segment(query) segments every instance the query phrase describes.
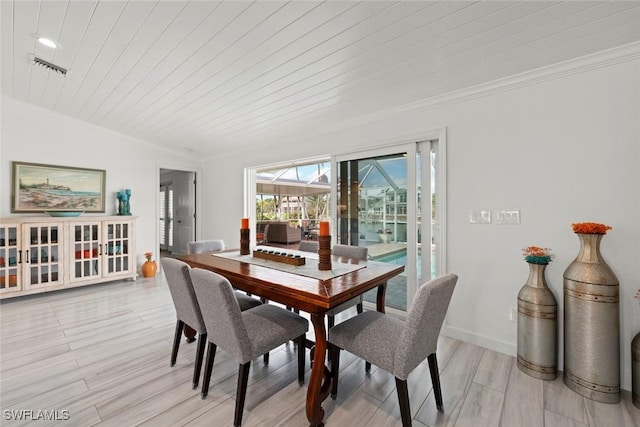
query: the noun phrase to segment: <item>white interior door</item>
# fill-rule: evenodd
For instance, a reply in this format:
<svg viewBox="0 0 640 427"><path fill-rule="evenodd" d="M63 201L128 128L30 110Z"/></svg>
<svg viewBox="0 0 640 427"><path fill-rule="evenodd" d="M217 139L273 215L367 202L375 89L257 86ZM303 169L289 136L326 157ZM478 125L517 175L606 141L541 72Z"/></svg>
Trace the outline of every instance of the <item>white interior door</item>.
<svg viewBox="0 0 640 427"><path fill-rule="evenodd" d="M174 200L174 216L173 220L174 228L174 239L173 252L183 254L188 253L188 243L195 240L195 174L192 172L184 172L177 175L173 182L174 192L173 190Z"/></svg>

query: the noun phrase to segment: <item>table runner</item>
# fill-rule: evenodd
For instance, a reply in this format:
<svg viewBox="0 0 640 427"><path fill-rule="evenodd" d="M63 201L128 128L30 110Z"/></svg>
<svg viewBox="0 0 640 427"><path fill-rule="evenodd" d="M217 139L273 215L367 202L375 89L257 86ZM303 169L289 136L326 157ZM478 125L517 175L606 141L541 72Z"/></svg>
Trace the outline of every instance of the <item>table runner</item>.
<svg viewBox="0 0 640 427"><path fill-rule="evenodd" d="M327 280L359 270L366 267L366 264L351 264L332 261L332 269L324 271L318 270L318 261L317 254L308 252L290 250L282 251L284 252L302 256L306 258L306 265L298 266L260 258L255 258L251 255L240 255L239 251L213 253L212 256L216 256L236 260L247 263L261 266L281 271L322 280ZM274 250L272 247L267 249Z"/></svg>

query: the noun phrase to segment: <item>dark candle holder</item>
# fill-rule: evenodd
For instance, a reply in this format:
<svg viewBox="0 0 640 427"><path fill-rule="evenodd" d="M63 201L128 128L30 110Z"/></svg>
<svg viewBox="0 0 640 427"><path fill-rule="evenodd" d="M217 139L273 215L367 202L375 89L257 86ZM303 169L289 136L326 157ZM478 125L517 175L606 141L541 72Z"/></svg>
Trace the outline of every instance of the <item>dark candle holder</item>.
<svg viewBox="0 0 640 427"><path fill-rule="evenodd" d="M325 236L318 236L318 253L319 259L318 266L318 270L324 271L332 269L331 258L331 235Z"/></svg>
<svg viewBox="0 0 640 427"><path fill-rule="evenodd" d="M246 255L250 254L250 229L240 229L240 254L242 255Z"/></svg>

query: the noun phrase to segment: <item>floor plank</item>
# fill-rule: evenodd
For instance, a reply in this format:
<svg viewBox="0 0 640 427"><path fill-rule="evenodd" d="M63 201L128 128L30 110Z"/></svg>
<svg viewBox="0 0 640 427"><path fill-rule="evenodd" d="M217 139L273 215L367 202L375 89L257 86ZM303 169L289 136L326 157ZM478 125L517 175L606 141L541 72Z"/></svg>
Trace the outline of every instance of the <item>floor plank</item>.
<svg viewBox="0 0 640 427"><path fill-rule="evenodd" d="M633 403L632 399L632 395L630 391L623 390L622 395L623 402L632 419L637 427L640 427L640 408L636 407Z"/></svg>
<svg viewBox="0 0 640 427"><path fill-rule="evenodd" d="M485 351L478 367L474 382L504 393L508 382L511 368L511 357L507 355L502 354L491 351Z"/></svg>
<svg viewBox="0 0 640 427"><path fill-rule="evenodd" d="M416 419L424 424L431 426L454 426L457 419L482 357L483 350L475 345L461 342L440 375L442 393L444 410L439 412L436 408L434 399L431 392L416 415Z"/></svg>
<svg viewBox="0 0 640 427"><path fill-rule="evenodd" d="M544 400L545 410L558 414L584 424L588 422L585 409L585 398L568 388L563 381L562 375L559 375L554 381L544 381Z"/></svg>
<svg viewBox="0 0 640 427"><path fill-rule="evenodd" d="M489 387L474 382L470 387L459 415L455 423L456 427L498 427L505 394Z"/></svg>
<svg viewBox="0 0 640 427"><path fill-rule="evenodd" d="M556 413L545 409L544 419L545 427L586 427L588 424L581 423L573 419Z"/></svg>
<svg viewBox="0 0 640 427"><path fill-rule="evenodd" d="M589 399L585 399L585 403L588 422L590 426L607 427L637 427L632 418L626 406L623 402L618 404L608 404L594 401Z"/></svg>
<svg viewBox="0 0 640 427"><path fill-rule="evenodd" d="M514 426L527 427L539 427L544 425L543 385L543 381L529 376L518 369L516 360L512 358L512 366L509 381L507 386L500 424L501 427L510 427Z"/></svg>
<svg viewBox="0 0 640 427"><path fill-rule="evenodd" d="M120 426L232 426L238 365L230 355L219 349L208 396L204 401L191 385L196 346L182 340L176 365L170 368L169 359L175 324L175 311L164 277L159 273L156 278L117 282L3 301L0 305L0 399L2 410L34 409L69 410L69 421L41 421L36 425ZM561 380L546 382L532 378L518 370L513 358L441 335L437 352L444 399L444 412L436 411L428 366L424 361L409 376L408 385L414 427L455 426L500 426L640 427L640 411L632 405L630 393L624 392L621 404L608 405L584 399L566 387ZM243 421L246 427L308 426L305 411L306 387L297 384L295 346L289 343L271 352L270 363L265 366L259 358L252 362ZM401 427L394 377L374 366L370 375L365 373L363 360L342 351L339 394L336 400L329 399L323 403L326 426ZM2 426L35 425L32 421L2 419ZM355 315L355 309L340 314L338 321ZM307 356L306 379L308 384L310 367Z"/></svg>

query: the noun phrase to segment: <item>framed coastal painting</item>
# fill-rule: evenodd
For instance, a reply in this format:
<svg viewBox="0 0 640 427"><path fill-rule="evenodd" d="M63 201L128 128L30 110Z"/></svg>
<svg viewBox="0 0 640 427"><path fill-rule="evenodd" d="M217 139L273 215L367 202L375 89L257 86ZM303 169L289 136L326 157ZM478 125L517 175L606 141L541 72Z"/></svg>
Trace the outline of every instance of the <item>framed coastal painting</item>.
<svg viewBox="0 0 640 427"><path fill-rule="evenodd" d="M13 166L12 199L12 212L19 213L54 212L105 212L105 189L106 171L102 170L20 162L14 161Z"/></svg>

